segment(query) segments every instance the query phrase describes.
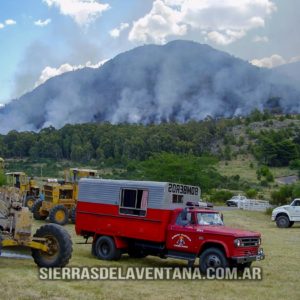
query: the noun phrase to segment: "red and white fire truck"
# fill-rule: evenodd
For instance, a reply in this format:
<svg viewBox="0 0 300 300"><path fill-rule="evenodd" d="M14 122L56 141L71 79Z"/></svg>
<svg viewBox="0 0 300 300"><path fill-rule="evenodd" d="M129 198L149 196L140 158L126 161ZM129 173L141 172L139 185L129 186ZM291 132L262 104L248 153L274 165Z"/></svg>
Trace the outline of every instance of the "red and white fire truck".
<svg viewBox="0 0 300 300"><path fill-rule="evenodd" d="M79 183L79 194L76 215L76 233L86 238L93 237L92 252L98 259L115 260L120 258L122 254L127 253L133 257L144 257L148 255L154 255L163 258L169 257L188 260L191 266L197 258L200 257L200 269L204 272L210 267L216 268L220 267L235 266L242 269L250 266L253 261L264 259L264 252L260 249L261 239L260 233L235 229L224 226L221 215L218 211L197 207L201 191L199 187L163 182L116 180L92 179L81 179Z"/></svg>

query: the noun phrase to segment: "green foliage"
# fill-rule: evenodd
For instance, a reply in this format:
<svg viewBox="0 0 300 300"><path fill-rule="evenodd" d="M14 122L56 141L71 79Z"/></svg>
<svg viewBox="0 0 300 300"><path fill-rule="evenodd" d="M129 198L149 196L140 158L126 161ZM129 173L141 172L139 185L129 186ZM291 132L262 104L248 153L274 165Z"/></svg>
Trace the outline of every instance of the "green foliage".
<svg viewBox="0 0 300 300"><path fill-rule="evenodd" d="M290 169L293 169L300 170L300 159L296 159L291 161L290 161L289 165Z"/></svg>
<svg viewBox="0 0 300 300"><path fill-rule="evenodd" d="M171 153L164 153L155 154L145 161L141 162L129 163L127 167L127 172L120 175L125 178L138 179L182 183L200 186L203 192L206 192L212 188L218 187L222 182L222 177L213 166L218 162L216 158L208 156L198 157L191 155L179 155Z"/></svg>
<svg viewBox="0 0 300 300"><path fill-rule="evenodd" d="M0 186L2 186L6 184L6 178L4 173L1 169L0 172Z"/></svg>
<svg viewBox="0 0 300 300"><path fill-rule="evenodd" d="M246 192L247 199L248 198L253 199L257 196L257 192L258 193L256 189L248 189Z"/></svg>
<svg viewBox="0 0 300 300"><path fill-rule="evenodd" d="M277 167L289 165L290 161L291 161L299 157L299 153L297 145L290 139L290 133L286 130L277 132L273 131L263 132L259 135L256 145L252 150L254 155L260 162L269 166L277 166Z"/></svg>
<svg viewBox="0 0 300 300"><path fill-rule="evenodd" d="M270 216L272 215L273 208L269 207L269 209L268 207L264 213L265 215Z"/></svg>
<svg viewBox="0 0 300 300"><path fill-rule="evenodd" d="M267 166L262 166L256 171L257 177L257 179L260 180L264 177L266 178L262 180L262 182L266 181L268 184L268 182L272 182L274 181L274 177L270 170Z"/></svg>
<svg viewBox="0 0 300 300"><path fill-rule="evenodd" d="M294 185L292 189L292 196L293 200L295 198L300 198L300 184L296 184L298 185Z"/></svg>
<svg viewBox="0 0 300 300"><path fill-rule="evenodd" d="M294 186L292 185L284 185L279 190L271 192L271 204L278 205L282 205L287 204L291 202L293 196L293 192Z"/></svg>
<svg viewBox="0 0 300 300"><path fill-rule="evenodd" d="M215 202L224 202L228 200L234 196L234 195L231 191L225 190L215 190L217 191L213 191L210 197L210 201Z"/></svg>
<svg viewBox="0 0 300 300"><path fill-rule="evenodd" d="M191 121L185 124L167 123L146 126L135 124L122 124L114 125L106 123L102 124L91 124L67 125L57 131L54 127L45 128L38 133L10 131L6 136L0 135L0 155L9 158L23 158L40 159L71 160L85 163L93 159L100 161L110 161L124 164L128 161L135 159L141 161L145 160L155 153L166 152L170 152L178 154L191 154L199 156L209 152L212 144L216 138L223 138L226 132L227 128L233 121L229 120L221 120L217 122L213 119L200 122Z"/></svg>

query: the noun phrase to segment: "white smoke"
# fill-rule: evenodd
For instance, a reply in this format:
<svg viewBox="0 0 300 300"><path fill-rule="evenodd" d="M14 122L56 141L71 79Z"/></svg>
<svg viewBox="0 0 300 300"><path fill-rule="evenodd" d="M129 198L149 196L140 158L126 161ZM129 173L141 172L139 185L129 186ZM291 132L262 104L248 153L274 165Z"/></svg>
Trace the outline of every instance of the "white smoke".
<svg viewBox="0 0 300 300"><path fill-rule="evenodd" d="M63 71L69 71L49 79L33 91L10 103L0 110L0 130L3 134L12 129L21 130L37 130L51 125L58 128L68 124L108 121L114 123L126 122L147 124L165 121L185 122L192 119L201 120L209 115L213 117L223 116L227 117L250 113L254 108L265 109L269 97L280 97L280 104L285 112L300 112L299 96L300 92L280 77L275 76L270 70L256 67L246 62L214 49L208 46L186 41L175 41L162 46L151 45L140 47L119 55L99 68L81 68L71 71L74 66L62 66L52 69L45 75L56 75Z"/></svg>

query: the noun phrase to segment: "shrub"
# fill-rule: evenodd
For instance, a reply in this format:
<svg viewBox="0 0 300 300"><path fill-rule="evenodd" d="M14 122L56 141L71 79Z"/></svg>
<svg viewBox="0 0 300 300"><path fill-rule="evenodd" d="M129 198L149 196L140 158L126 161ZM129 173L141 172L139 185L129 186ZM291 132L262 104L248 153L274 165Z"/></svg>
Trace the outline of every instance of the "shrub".
<svg viewBox="0 0 300 300"><path fill-rule="evenodd" d="M3 172L0 171L0 186L2 186L6 184L6 178Z"/></svg>
<svg viewBox="0 0 300 300"><path fill-rule="evenodd" d="M294 186L293 185L292 194L292 198L300 198L300 186L299 184Z"/></svg>
<svg viewBox="0 0 300 300"><path fill-rule="evenodd" d="M294 159L296 160L292 160L289 165L290 169L297 169L295 170L300 169L300 159Z"/></svg>
<svg viewBox="0 0 300 300"><path fill-rule="evenodd" d="M246 191L246 194L247 198L251 198L249 199L254 198L255 198L257 194L257 190L255 189L250 189Z"/></svg>
<svg viewBox="0 0 300 300"><path fill-rule="evenodd" d="M273 208L270 207L266 209L265 214L266 215L271 216L272 214Z"/></svg>
<svg viewBox="0 0 300 300"><path fill-rule="evenodd" d="M278 205L282 205L290 203L293 195L293 190L294 186L290 185L283 185L279 190L271 192L271 204Z"/></svg>
<svg viewBox="0 0 300 300"><path fill-rule="evenodd" d="M224 190L220 190L213 192L210 198L211 201L216 202L223 202L233 197L234 194L230 191Z"/></svg>

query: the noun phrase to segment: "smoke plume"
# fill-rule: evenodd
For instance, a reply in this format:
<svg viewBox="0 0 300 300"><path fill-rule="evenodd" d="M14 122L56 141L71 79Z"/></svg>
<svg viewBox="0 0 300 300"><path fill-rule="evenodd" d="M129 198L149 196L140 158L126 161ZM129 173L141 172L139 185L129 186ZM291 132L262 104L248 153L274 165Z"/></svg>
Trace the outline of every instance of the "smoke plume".
<svg viewBox="0 0 300 300"><path fill-rule="evenodd" d="M119 55L106 63L98 69L91 69L87 68L63 74L50 79L33 91L10 103L0 110L0 132L5 133L12 129L21 130L37 130L51 125L57 128L61 127L68 123L99 122L108 121L114 123L126 122L135 123L158 123L164 121L186 122L191 119L200 120L209 115L213 117L228 117L247 114L255 108L262 110L268 106L269 99L273 97L279 97L278 103L285 112L300 112L299 90L288 80L279 74L270 70L256 67L242 60L216 50L208 46L186 41L174 41L162 46L150 45L139 47Z"/></svg>

